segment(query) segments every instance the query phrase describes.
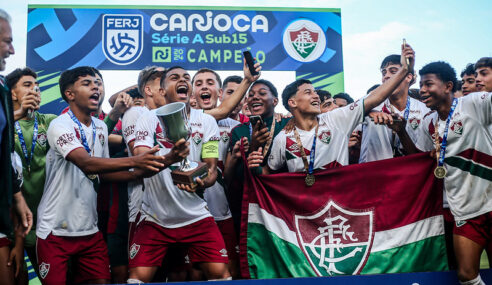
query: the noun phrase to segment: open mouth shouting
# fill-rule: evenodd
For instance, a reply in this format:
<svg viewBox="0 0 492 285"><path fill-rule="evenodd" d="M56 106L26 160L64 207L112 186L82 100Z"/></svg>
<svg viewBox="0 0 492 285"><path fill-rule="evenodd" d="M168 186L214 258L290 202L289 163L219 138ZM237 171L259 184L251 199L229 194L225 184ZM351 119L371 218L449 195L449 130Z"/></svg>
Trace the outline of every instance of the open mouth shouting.
<svg viewBox="0 0 492 285"><path fill-rule="evenodd" d="M180 84L176 86L176 91L179 100L186 100L188 97L189 86L186 84Z"/></svg>
<svg viewBox="0 0 492 285"><path fill-rule="evenodd" d="M206 105L211 103L211 94L209 92L205 92L200 94L200 97L203 103L204 104Z"/></svg>
<svg viewBox="0 0 492 285"><path fill-rule="evenodd" d="M89 102L94 105L99 105L99 102L100 94L97 92L93 93L89 98Z"/></svg>

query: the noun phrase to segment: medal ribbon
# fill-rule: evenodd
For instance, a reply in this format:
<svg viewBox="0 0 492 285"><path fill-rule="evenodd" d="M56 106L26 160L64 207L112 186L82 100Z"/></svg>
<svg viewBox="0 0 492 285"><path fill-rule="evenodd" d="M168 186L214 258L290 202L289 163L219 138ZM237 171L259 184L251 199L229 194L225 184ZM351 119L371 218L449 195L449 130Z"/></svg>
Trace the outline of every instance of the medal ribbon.
<svg viewBox="0 0 492 285"><path fill-rule="evenodd" d="M405 121L408 121L409 114L410 108L410 96L407 95L407 101L404 113L404 117ZM394 135L393 133L393 140L396 141L394 145L394 153L399 150L400 144L400 140L398 139L397 141L395 133Z"/></svg>
<svg viewBox="0 0 492 285"><path fill-rule="evenodd" d="M30 170L30 165L33 158L35 146L36 144L38 132L38 123L37 118L38 117L34 116L34 125L32 143L30 155L29 155L24 137L21 129L20 124L17 120L15 123L15 128L21 145L22 151L23 152L28 170Z"/></svg>
<svg viewBox="0 0 492 285"><path fill-rule="evenodd" d="M451 106L450 111L448 116L443 134L443 138L440 149L438 162L438 166L443 166L444 162L445 155L445 151L447 146L447 141L448 131L451 119L458 102L457 98L454 98ZM437 138L436 142L438 142L439 138L438 133L438 123L437 123L436 134L436 138ZM437 122L440 122L439 121L439 115L437 118Z"/></svg>
<svg viewBox="0 0 492 285"><path fill-rule="evenodd" d="M301 141L299 133L296 128L295 126L294 128L294 133L297 145L300 147L301 156L304 164L305 171L310 175L312 175L314 171L315 150L316 146L317 135L319 126L319 123L316 127L315 134L313 141L312 147L310 153L310 159L309 163L308 163L304 148Z"/></svg>
<svg viewBox="0 0 492 285"><path fill-rule="evenodd" d="M69 110L68 113L72 120L77 124L79 129L82 142L82 144L87 152L91 155L91 149L94 150L94 146L96 138L96 129L95 124L93 120L91 120L91 122L93 133L92 147L89 147L88 143L87 138L80 122L75 116L71 110Z"/></svg>

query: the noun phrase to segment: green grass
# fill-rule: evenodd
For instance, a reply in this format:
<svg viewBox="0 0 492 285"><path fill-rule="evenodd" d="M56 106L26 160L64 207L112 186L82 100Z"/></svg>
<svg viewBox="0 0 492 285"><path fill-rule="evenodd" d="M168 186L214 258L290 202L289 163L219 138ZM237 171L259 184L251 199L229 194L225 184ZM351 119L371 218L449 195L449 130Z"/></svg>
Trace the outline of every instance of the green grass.
<svg viewBox="0 0 492 285"><path fill-rule="evenodd" d="M484 251L483 250L480 262L480 269L488 269L489 267L489 263L486 252Z"/></svg>

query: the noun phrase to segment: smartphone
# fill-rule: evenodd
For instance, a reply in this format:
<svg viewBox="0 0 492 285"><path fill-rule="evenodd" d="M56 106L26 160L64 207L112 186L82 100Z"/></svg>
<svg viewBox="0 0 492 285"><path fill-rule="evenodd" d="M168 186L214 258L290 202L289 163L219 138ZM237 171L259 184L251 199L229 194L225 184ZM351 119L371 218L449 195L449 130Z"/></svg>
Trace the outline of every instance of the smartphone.
<svg viewBox="0 0 492 285"><path fill-rule="evenodd" d="M250 51L244 51L243 54L249 69L250 73L254 76L259 74L260 73L256 71L254 66L255 62Z"/></svg>
<svg viewBox="0 0 492 285"><path fill-rule="evenodd" d="M403 48L406 48L407 42L406 44L406 40L407 39L403 38ZM406 62L407 66L410 66L409 58L407 56L406 58Z"/></svg>
<svg viewBox="0 0 492 285"><path fill-rule="evenodd" d="M257 115L253 115L249 117L250 121L252 126L254 126L259 123L262 124L263 124L263 120L262 120L261 116Z"/></svg>

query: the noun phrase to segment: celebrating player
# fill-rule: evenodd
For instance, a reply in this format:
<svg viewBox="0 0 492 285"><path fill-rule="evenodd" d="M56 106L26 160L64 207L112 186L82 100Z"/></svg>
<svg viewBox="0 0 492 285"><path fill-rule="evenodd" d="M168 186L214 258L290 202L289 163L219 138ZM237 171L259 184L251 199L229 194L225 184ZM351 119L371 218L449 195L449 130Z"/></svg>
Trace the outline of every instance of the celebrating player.
<svg viewBox="0 0 492 285"><path fill-rule="evenodd" d="M218 162L219 166L218 180L214 185L206 190L204 197L207 202L208 206L218 225L224 239L229 256L229 269L233 278L238 277L238 257L236 251L238 245L232 217L224 190L224 181L222 175L224 168L224 163L229 145L231 130L241 122L229 118L225 118L217 122L220 134L219 149L219 158ZM223 90L220 88L221 84L220 76L212 70L204 68L197 71L192 80L193 86L193 93L197 100L198 106L205 110L210 110L217 107L217 102L219 97L223 97ZM234 94L241 93L244 95L249 87L259 76L252 76L245 62L244 65L244 72L245 76L236 88L230 87L226 91L232 92L228 95L226 100L231 100ZM242 106L240 104L233 110L234 116L239 112ZM256 70L260 71L259 63Z"/></svg>
<svg viewBox="0 0 492 285"><path fill-rule="evenodd" d="M15 122L15 150L21 158L23 170L23 175L24 181L22 187L22 192L30 209L33 211L35 222L37 217L36 213L42 195L45 179L45 174L46 154L49 148L47 141L47 130L51 121L58 116L50 114L43 114L33 110L39 109L40 96L36 73L29 68L24 68L15 70L6 77L8 86L12 97L14 113L21 118ZM32 231L26 236L24 243L24 247L33 265L37 269L35 246L36 239L34 222ZM23 259L23 252L22 249L19 257ZM32 116L28 116L29 109L32 113Z"/></svg>
<svg viewBox="0 0 492 285"><path fill-rule="evenodd" d="M409 138L404 128L395 123L394 128L399 134L406 149L411 153L422 151L431 151L436 155L437 166L433 174L438 178L444 178L444 185L448 202L455 220L453 240L457 263L458 278L462 284L483 284L479 274L480 257L482 252L492 241L491 234L489 226L492 220L492 200L488 197L492 196L492 181L486 170L492 168L492 137L489 127L492 122L492 93L480 92L472 93L460 98L454 98L453 93L456 87L456 73L450 65L444 62L434 62L426 65L419 71L420 77L420 93L425 104L433 111L424 118L422 128L415 146Z"/></svg>
<svg viewBox="0 0 492 285"><path fill-rule="evenodd" d="M184 139L179 140L174 146L162 134L163 129L154 111L144 114L139 120L136 127L134 150L135 154L142 153L157 144L162 147L159 153L169 158L166 168L157 175L143 180L145 187L141 212L142 216L130 248L130 276L129 283L150 282L171 245L178 243L183 244L188 247L188 254L191 262L200 266L207 279L222 279L230 277L227 267L227 251L219 230L208 210L206 202L202 199L187 185L174 185L171 176L171 170L168 166L180 161L186 157L193 161L203 160L209 167L208 176L203 180L197 179L200 188L207 188L214 184L217 176L216 165L217 165L219 132L215 118L200 111L189 107L189 98L192 91L190 74L181 67L171 67L166 72L161 82L161 87L167 103L182 102L186 104L186 111L191 129L190 141L185 143ZM166 200L166 204L161 203Z"/></svg>
<svg viewBox="0 0 492 285"><path fill-rule="evenodd" d="M107 133L107 126L100 120L92 117L91 113L98 110L100 95L96 74L91 67L79 67L62 73L59 84L62 96L68 103L70 107L69 111L52 121L48 129L47 136L50 148L46 157L46 179L44 192L38 209L37 238L37 252L40 278L44 284L66 284L67 261L72 256L77 256L77 267L75 271L75 282L107 283L110 277L107 248L97 227L96 199L99 181L129 181L137 179L143 175L142 169L152 172L158 171L164 164L165 158L153 155L159 148L155 148L132 158L109 159ZM139 168L132 172L122 171L131 168Z"/></svg>
<svg viewBox="0 0 492 285"><path fill-rule="evenodd" d="M268 159L268 166L262 168L265 175L273 171L278 171L287 166L288 172L306 172L305 182L307 186L312 186L315 182L314 169L324 169L348 164L348 140L354 128L363 120L366 110L370 110L378 105L391 95L394 91L413 69L414 61L414 53L410 46L402 47L401 66L394 76L385 82L361 102L357 101L351 104L320 115L320 100L310 81L301 79L289 84L282 93L282 99L286 108L293 113L293 119L284 130L279 133L274 141L271 154ZM253 151L248 158L249 168L259 167L264 158L261 148L257 151ZM408 58L410 65L406 65Z"/></svg>
<svg viewBox="0 0 492 285"><path fill-rule="evenodd" d="M374 122L367 119L367 125L364 125L362 129L363 134L361 145L360 163L386 159L403 155L400 141L397 135L390 129L384 126L377 124L384 123L385 117L378 113L374 118ZM415 78L413 73L409 73L405 78L393 92L388 99L371 111L376 112L381 112L387 114L399 116L408 122L406 126L408 133L413 141L416 142L418 129L424 116L429 110L424 104L412 98L408 95L408 91ZM402 67L400 55L389 55L381 62L382 84L394 77Z"/></svg>

